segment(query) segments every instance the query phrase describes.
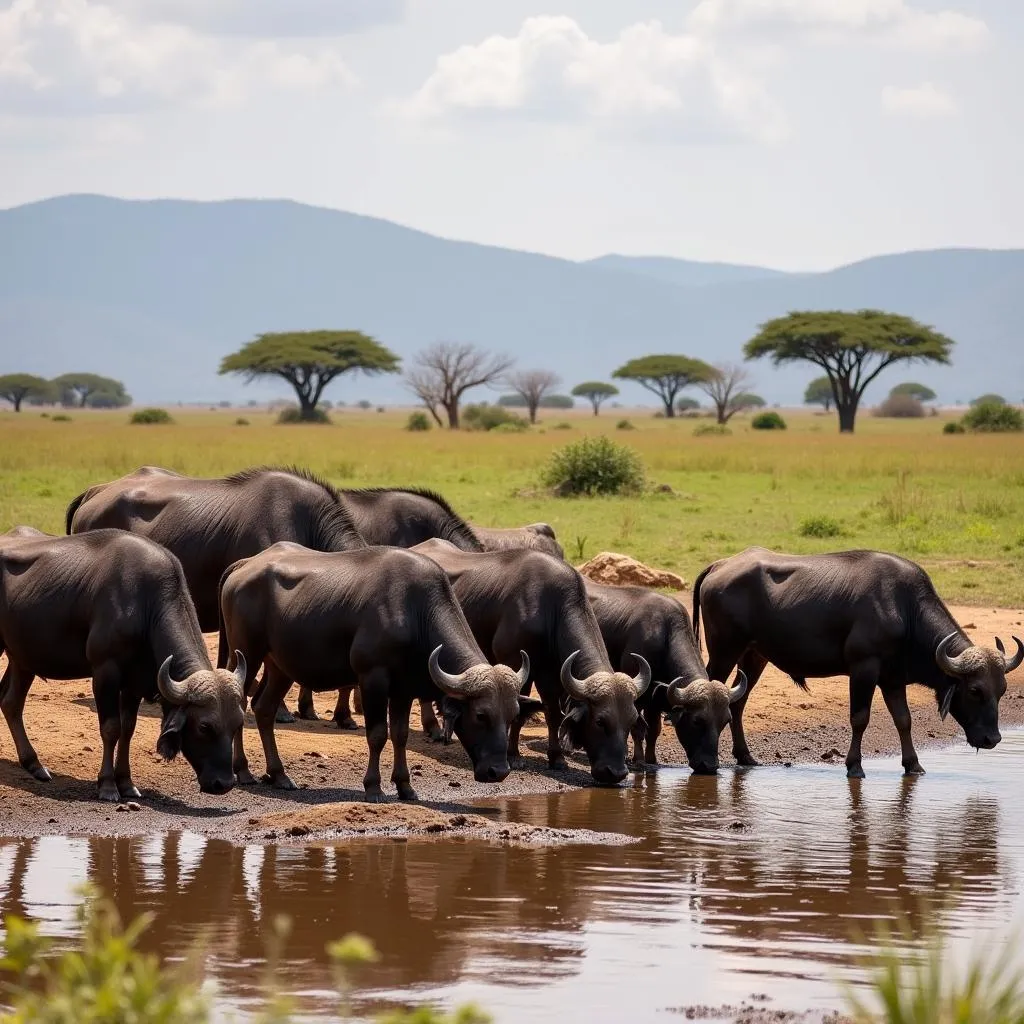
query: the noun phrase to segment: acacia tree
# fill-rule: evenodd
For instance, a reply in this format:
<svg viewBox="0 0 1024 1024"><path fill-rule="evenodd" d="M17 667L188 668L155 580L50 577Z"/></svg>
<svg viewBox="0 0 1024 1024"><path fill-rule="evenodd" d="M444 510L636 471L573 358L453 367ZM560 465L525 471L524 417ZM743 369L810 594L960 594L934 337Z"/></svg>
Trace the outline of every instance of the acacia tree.
<svg viewBox="0 0 1024 1024"><path fill-rule="evenodd" d="M312 422L316 417L316 408L327 385L344 373L359 372L370 374L398 372L400 358L369 336L357 331L318 330L312 331L263 334L222 360L219 374L241 374L247 383L262 377L278 377L288 382L295 390L300 409L300 419Z"/></svg>
<svg viewBox="0 0 1024 1024"><path fill-rule="evenodd" d="M558 387L561 381L558 375L550 371L540 370L527 370L509 374L506 378L507 386L525 402L528 412L530 423L535 425L537 412L544 397Z"/></svg>
<svg viewBox="0 0 1024 1024"><path fill-rule="evenodd" d="M425 405L439 426L444 426L439 410L446 411L449 429L458 429L460 403L466 391L479 386L495 386L507 373L515 360L505 356L487 353L468 343L437 343L414 357L414 368L406 374L406 384Z"/></svg>
<svg viewBox="0 0 1024 1024"><path fill-rule="evenodd" d="M702 407L699 401L689 396L685 396L677 400L675 404L676 411L680 414L699 410Z"/></svg>
<svg viewBox="0 0 1024 1024"><path fill-rule="evenodd" d="M15 412L20 412L23 401L34 395L46 395L51 389L51 384L45 379L35 375L20 373L0 376L0 397L12 403Z"/></svg>
<svg viewBox="0 0 1024 1024"><path fill-rule="evenodd" d="M828 377L823 376L812 380L805 390L804 399L804 404L813 405L821 405L825 412L830 412L834 400L832 386Z"/></svg>
<svg viewBox="0 0 1024 1024"><path fill-rule="evenodd" d="M115 379L92 373L81 372L64 374L54 379L53 384L60 392L62 402L66 405L84 408L90 404L91 397L101 394L111 396L126 395L123 383Z"/></svg>
<svg viewBox="0 0 1024 1024"><path fill-rule="evenodd" d="M913 382L906 382L895 386L890 391L890 397L897 396L908 396L922 403L934 401L937 397L936 393L930 388L924 385Z"/></svg>
<svg viewBox="0 0 1024 1024"><path fill-rule="evenodd" d="M718 424L724 425L737 413L763 401L743 390L753 383L751 375L743 366L729 363L720 363L713 367L713 374L709 379L699 382L697 386L710 398L715 408Z"/></svg>
<svg viewBox="0 0 1024 1024"><path fill-rule="evenodd" d="M714 368L701 360L681 355L651 355L631 360L613 372L612 377L634 381L657 395L663 403L666 417L671 418L675 417L675 403L678 393L684 388L710 380L715 372Z"/></svg>
<svg viewBox="0 0 1024 1024"><path fill-rule="evenodd" d="M947 364L954 341L908 317L875 310L862 310L857 312L824 311L820 312L794 312L762 325L760 332L744 346L746 359L770 357L775 365L808 360L823 369L831 386L839 418L840 432L853 433L857 411L865 390L885 368L897 362L926 361Z"/></svg>
<svg viewBox="0 0 1024 1024"><path fill-rule="evenodd" d="M590 381L577 385L571 392L573 396L586 398L591 403L595 417L599 415L600 407L606 400L619 394L619 389L612 384L596 381Z"/></svg>

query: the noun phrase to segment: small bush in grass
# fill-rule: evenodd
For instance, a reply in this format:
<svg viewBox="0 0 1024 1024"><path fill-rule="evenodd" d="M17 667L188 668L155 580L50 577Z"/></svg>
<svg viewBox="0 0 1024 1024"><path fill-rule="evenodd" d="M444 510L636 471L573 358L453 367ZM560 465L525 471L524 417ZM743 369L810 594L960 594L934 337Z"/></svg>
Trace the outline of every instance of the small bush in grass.
<svg viewBox="0 0 1024 1024"><path fill-rule="evenodd" d="M821 515L806 518L799 524L799 532L801 536L822 539L840 536L842 532L841 524L832 517Z"/></svg>
<svg viewBox="0 0 1024 1024"><path fill-rule="evenodd" d="M50 413L48 412L43 412L40 414L41 418L50 418Z"/></svg>
<svg viewBox="0 0 1024 1024"><path fill-rule="evenodd" d="M525 420L519 419L520 420L500 423L493 428L491 432L498 434L503 434L520 433L528 429L529 425Z"/></svg>
<svg viewBox="0 0 1024 1024"><path fill-rule="evenodd" d="M874 409L873 416L884 418L921 418L925 416L925 408L921 401L909 394L892 394Z"/></svg>
<svg viewBox="0 0 1024 1024"><path fill-rule="evenodd" d="M1014 432L1024 430L1024 417L1018 408L993 401L987 401L973 406L963 417L963 424L968 430L980 432Z"/></svg>
<svg viewBox="0 0 1024 1024"><path fill-rule="evenodd" d="M592 437L578 441L555 452L544 472L544 482L564 494L615 494L640 491L644 483L644 470L639 455L631 449L613 442L605 437Z"/></svg>
<svg viewBox="0 0 1024 1024"><path fill-rule="evenodd" d="M616 425L616 429L624 431L630 431L636 429L629 419L621 419Z"/></svg>
<svg viewBox="0 0 1024 1024"><path fill-rule="evenodd" d="M173 419L167 411L161 408L150 407L138 410L133 413L130 419L130 424L153 425L168 424L173 423Z"/></svg>
<svg viewBox="0 0 1024 1024"><path fill-rule="evenodd" d="M59 413L52 416L52 422L72 422L72 416L63 413Z"/></svg>
<svg viewBox="0 0 1024 1024"><path fill-rule="evenodd" d="M558 423L554 425L551 429L560 431L571 430L573 429L572 424L563 421Z"/></svg>
<svg viewBox="0 0 1024 1024"><path fill-rule="evenodd" d="M425 432L430 430L432 425L427 414L421 411L417 411L410 414L406 424L406 430L412 432Z"/></svg>
<svg viewBox="0 0 1024 1024"><path fill-rule="evenodd" d="M757 430L786 430L786 424L781 415L774 411L768 411L760 413L752 418L751 423L751 428Z"/></svg>
<svg viewBox="0 0 1024 1024"><path fill-rule="evenodd" d="M966 433L966 429L960 421L952 421L944 424L943 429L943 433L948 435L953 434L962 434Z"/></svg>
<svg viewBox="0 0 1024 1024"><path fill-rule="evenodd" d="M305 424L330 424L331 420L326 412L320 408L314 408L307 417L303 417L302 410L297 406L288 406L281 410L277 418L277 423L282 425Z"/></svg>
<svg viewBox="0 0 1024 1024"><path fill-rule="evenodd" d="M235 421L235 426L247 426L251 423L247 418L243 417L238 417Z"/></svg>
<svg viewBox="0 0 1024 1024"><path fill-rule="evenodd" d="M507 425L512 425L513 430L526 430L529 425L528 421L522 417L502 406L478 404L466 406L462 414L462 425L466 430L489 431Z"/></svg>
<svg viewBox="0 0 1024 1024"><path fill-rule="evenodd" d="M692 435L696 437L711 436L730 436L732 432L728 427L715 423L713 424L702 424L695 428Z"/></svg>

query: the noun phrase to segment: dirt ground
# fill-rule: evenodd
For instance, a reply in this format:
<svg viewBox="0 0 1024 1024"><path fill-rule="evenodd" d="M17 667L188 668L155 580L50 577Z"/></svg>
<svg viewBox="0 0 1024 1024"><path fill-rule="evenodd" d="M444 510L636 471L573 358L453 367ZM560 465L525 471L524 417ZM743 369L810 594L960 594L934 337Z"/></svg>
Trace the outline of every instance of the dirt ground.
<svg viewBox="0 0 1024 1024"><path fill-rule="evenodd" d="M389 802L372 808L362 803L362 781L367 755L364 731L342 732L326 721L277 726L283 761L300 791L286 794L261 785L217 797L200 794L193 772L181 758L167 765L155 752L159 721L158 708L144 705L132 749L134 780L144 794L140 803L116 808L95 799L101 746L89 681L51 682L36 680L26 708L26 726L41 759L54 775L50 783L35 782L17 763L7 729L0 731L0 834L14 836L57 834L123 835L185 829L237 841L308 841L329 836L403 835L436 839L460 836L515 842L606 841L611 837L562 834L489 822L472 803L475 797L553 792L592 783L584 761L574 758L569 772L555 773L546 769L546 732L539 720L523 730L523 751L528 765L498 785L476 784L462 746L432 744L415 729L410 741L409 762L421 804ZM803 693L787 678L770 667L754 690L745 715L748 740L755 757L763 763L827 760L840 775L849 739L847 682L843 678L810 682L810 693ZM994 636L1024 635L1024 610L952 607L952 613L977 643L992 645ZM940 723L932 693L916 686L909 691L918 749L963 738L952 718ZM898 752L897 735L880 696L876 696L872 720L863 742L865 756ZM1024 668L1011 676L999 717L1004 728L1024 726ZM659 739L659 759L670 766L686 763L670 727ZM250 714L245 743L255 775L262 764L262 753ZM318 712L327 719L333 708L332 694L318 697ZM389 743L381 762L386 793L391 769ZM731 764L729 737L722 738L723 764ZM412 724L419 725L415 705ZM297 690L288 697L293 707Z"/></svg>

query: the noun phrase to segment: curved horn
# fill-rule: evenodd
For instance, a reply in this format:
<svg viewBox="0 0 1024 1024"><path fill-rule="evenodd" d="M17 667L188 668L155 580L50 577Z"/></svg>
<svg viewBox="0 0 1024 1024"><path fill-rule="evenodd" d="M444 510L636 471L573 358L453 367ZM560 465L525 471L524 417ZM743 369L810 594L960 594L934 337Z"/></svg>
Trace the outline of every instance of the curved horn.
<svg viewBox="0 0 1024 1024"><path fill-rule="evenodd" d="M572 672L572 666L580 651L576 650L563 663L560 673L560 680L563 687L570 696L577 700L586 701L588 694L587 682L576 679Z"/></svg>
<svg viewBox="0 0 1024 1024"><path fill-rule="evenodd" d="M170 673L170 666L173 660L173 655L169 655L164 661L158 670L157 679L157 684L159 692L166 701L175 705L181 705L187 702L188 691L187 682L174 680Z"/></svg>
<svg viewBox="0 0 1024 1024"><path fill-rule="evenodd" d="M450 696L457 698L463 698L467 696L466 674L458 675L450 675L439 667L439 656L443 645L438 645L431 654L428 663L428 669L432 680L437 687Z"/></svg>
<svg viewBox="0 0 1024 1024"><path fill-rule="evenodd" d="M681 706L683 702L683 691L690 681L684 677L680 676L670 682L667 690L666 699L669 706L676 707Z"/></svg>
<svg viewBox="0 0 1024 1024"><path fill-rule="evenodd" d="M645 693L649 686L652 678L652 671L650 665L644 657L634 652L632 655L640 665L640 669L636 676L632 680L636 688L636 695L635 699L638 699Z"/></svg>
<svg viewBox="0 0 1024 1024"><path fill-rule="evenodd" d="M521 689L527 686L531 678L531 666L529 657L525 651L521 651L521 656L522 660L521 667L518 674L518 680Z"/></svg>
<svg viewBox="0 0 1024 1024"><path fill-rule="evenodd" d="M244 699L245 684L247 679L247 665L246 660L241 651L237 650L235 652L236 663L236 667L233 674L240 700Z"/></svg>
<svg viewBox="0 0 1024 1024"><path fill-rule="evenodd" d="M1019 668L1024 661L1024 643L1018 638L1014 636L1013 639L1017 647L1016 654L1011 658L1006 657L1004 645L1001 640L997 637L995 641L996 646L1004 661L1004 672L1007 674Z"/></svg>
<svg viewBox="0 0 1024 1024"><path fill-rule="evenodd" d="M746 675L741 669L737 668L736 683L730 688L729 695L729 703L731 705L742 699L747 692L748 688L748 681Z"/></svg>
<svg viewBox="0 0 1024 1024"><path fill-rule="evenodd" d="M966 668L963 664L962 655L952 658L948 654L949 645L958 637L960 633L953 633L943 639L936 648L935 659L940 669L947 674L953 676L959 676L965 674Z"/></svg>

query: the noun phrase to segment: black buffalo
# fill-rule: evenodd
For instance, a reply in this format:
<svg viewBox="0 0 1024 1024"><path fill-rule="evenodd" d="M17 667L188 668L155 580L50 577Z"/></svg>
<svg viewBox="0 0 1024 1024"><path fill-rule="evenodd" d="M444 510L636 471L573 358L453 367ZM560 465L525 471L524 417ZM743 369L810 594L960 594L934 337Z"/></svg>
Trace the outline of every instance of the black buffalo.
<svg viewBox="0 0 1024 1024"><path fill-rule="evenodd" d="M850 777L863 777L861 740L868 723L874 690L879 687L899 732L904 769L909 775L923 772L911 739L911 721L905 686L915 682L934 690L942 719L951 712L973 747L990 749L999 743L998 704L1006 689L1005 676L1024 661L1024 644L1016 637L1017 653L1010 659L997 639L998 653L973 645L937 594L929 577L919 565L891 554L861 550L806 556L780 554L761 548L753 548L710 565L694 582L693 601L695 630L703 613L711 677L722 678L738 664L747 675L751 691L769 661L805 688L807 677L850 676L852 741L846 762ZM734 755L739 764L755 764L746 742L741 719L749 691L735 707L732 726Z"/></svg>
<svg viewBox="0 0 1024 1024"><path fill-rule="evenodd" d="M560 559L564 559L564 552L551 525L544 523L535 523L523 527L513 528L488 528L472 524L472 529L486 551L495 551L525 549L541 551Z"/></svg>
<svg viewBox="0 0 1024 1024"><path fill-rule="evenodd" d="M381 800L379 761L390 727L394 753L393 781L402 800L415 800L406 759L411 701L442 699L447 738L457 734L470 756L478 782L499 782L509 775L507 732L520 713L519 692L529 680L529 659L523 654L520 674L503 665L491 666L475 640L444 572L432 560L410 551L380 547L345 553L315 553L292 543L280 543L227 569L221 585L221 651L241 650L248 666L247 695L252 693L257 667L264 664L264 678L252 703L266 756L267 780L280 789L295 789L282 764L274 737L275 709L294 680L319 693L358 683L366 720L369 761L364 786L368 800ZM241 781L252 782L239 737L234 766Z"/></svg>
<svg viewBox="0 0 1024 1024"><path fill-rule="evenodd" d="M565 769L565 753L582 747L590 760L592 776L600 784L616 784L627 776L626 741L638 718L635 703L651 682L650 667L641 655L634 655L639 671L635 677L614 670L586 593L583 578L569 565L541 552L520 550L479 554L462 552L441 541L429 541L415 548L437 561L448 574L456 596L482 649L493 661L513 665L520 649L527 652L548 727L548 759L550 768ZM519 721L510 736L510 757L518 759Z"/></svg>
<svg viewBox="0 0 1024 1024"><path fill-rule="evenodd" d="M746 693L746 681L741 670L732 689L720 682L710 680L697 647L689 616L679 600L642 587L605 585L585 580L587 593L613 665L630 668L634 652L643 655L650 665L655 682L637 704L643 718L633 732L635 762L657 765L656 746L663 714L668 716L693 771L702 774L715 774L719 764L719 736L731 720L731 707Z"/></svg>
<svg viewBox="0 0 1024 1024"><path fill-rule="evenodd" d="M8 666L0 685L0 703L23 767L39 780L49 780L50 774L40 763L23 725L23 710L33 678L74 679L91 676L103 747L102 764L98 779L100 800L118 801L140 796L131 778L129 751L141 700L160 701L163 714L157 750L168 761L181 752L194 770L202 792L221 794L233 788L232 741L243 725L242 692L244 660L234 673L212 668L180 562L169 551L143 538L109 529L74 537L53 537L23 526L0 537L0 650L7 653Z"/></svg>

